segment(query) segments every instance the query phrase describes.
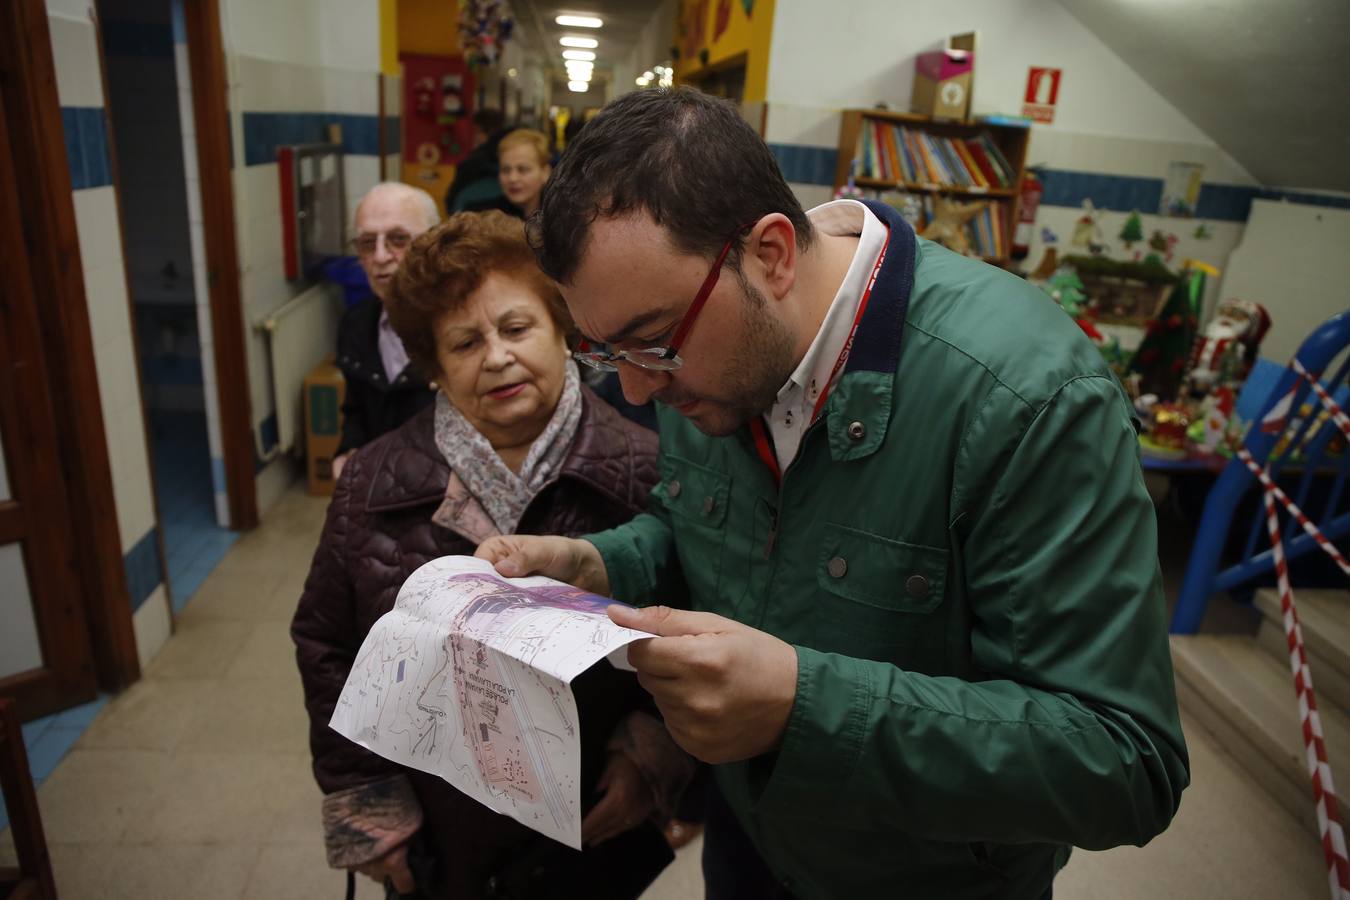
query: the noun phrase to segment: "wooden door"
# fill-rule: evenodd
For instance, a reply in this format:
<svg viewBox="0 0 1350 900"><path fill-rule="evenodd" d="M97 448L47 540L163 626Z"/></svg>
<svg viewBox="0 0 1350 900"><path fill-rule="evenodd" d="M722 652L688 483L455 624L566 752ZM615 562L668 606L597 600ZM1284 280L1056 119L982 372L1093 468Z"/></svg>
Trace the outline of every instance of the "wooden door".
<svg viewBox="0 0 1350 900"><path fill-rule="evenodd" d="M96 694L96 679L84 610L75 573L80 560L72 539L71 507L62 470L62 458L37 306L39 300L28 250L29 240L17 203L0 203L0 271L5 274L0 296L0 440L3 444L6 488L0 502L0 603L5 612L6 653L0 656L0 695L14 696L22 719L29 719L91 699ZM13 199L20 193L4 96L0 94L0 196Z"/></svg>

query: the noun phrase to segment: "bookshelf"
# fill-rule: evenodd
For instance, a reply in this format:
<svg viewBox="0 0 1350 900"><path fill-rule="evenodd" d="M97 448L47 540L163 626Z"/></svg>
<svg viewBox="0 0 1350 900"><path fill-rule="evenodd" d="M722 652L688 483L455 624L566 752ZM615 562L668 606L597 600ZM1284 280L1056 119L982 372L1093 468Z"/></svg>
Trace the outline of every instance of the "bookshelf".
<svg viewBox="0 0 1350 900"><path fill-rule="evenodd" d="M847 183L855 160L858 164L853 184L884 201L901 201L907 195L914 197L921 212L920 230L933 213L935 198L944 197L957 202L989 201L989 209L967 227L971 244L986 261L1001 265L1009 263L1015 213L1025 167L1030 132L1028 127L984 121L961 122L881 109L852 109L843 111L834 186L836 191Z"/></svg>

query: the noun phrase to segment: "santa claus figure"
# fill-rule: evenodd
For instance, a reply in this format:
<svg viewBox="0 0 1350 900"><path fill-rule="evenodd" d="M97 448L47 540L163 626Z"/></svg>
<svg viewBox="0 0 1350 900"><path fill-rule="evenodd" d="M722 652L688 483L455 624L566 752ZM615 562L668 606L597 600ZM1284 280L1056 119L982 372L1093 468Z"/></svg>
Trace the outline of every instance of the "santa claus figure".
<svg viewBox="0 0 1350 900"><path fill-rule="evenodd" d="M1189 360L1187 379L1195 394L1207 394L1220 384L1243 381L1254 364L1261 341L1269 329L1271 320L1267 310L1259 303L1246 300L1229 299L1220 302L1212 319L1197 338Z"/></svg>

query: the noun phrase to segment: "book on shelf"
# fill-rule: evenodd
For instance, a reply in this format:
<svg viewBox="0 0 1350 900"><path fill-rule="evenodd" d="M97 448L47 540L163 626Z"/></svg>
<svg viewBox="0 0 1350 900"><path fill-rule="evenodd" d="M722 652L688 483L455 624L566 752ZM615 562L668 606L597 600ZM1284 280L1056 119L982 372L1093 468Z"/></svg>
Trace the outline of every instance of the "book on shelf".
<svg viewBox="0 0 1350 900"><path fill-rule="evenodd" d="M937 135L915 128L878 119L867 119L863 123L855 156L859 163L858 176L869 179L917 185L963 188L978 191L993 188L1006 189L1015 186L1017 179L1015 171L987 131L968 138Z"/></svg>
<svg viewBox="0 0 1350 900"><path fill-rule="evenodd" d="M970 255L989 260L1005 260L1010 256L1010 245L1008 225L1011 203L1005 200L989 199L986 203L985 208L965 225L965 233L971 249ZM862 193L865 198L885 203L895 208L920 234L936 215L936 202L933 194L925 192L912 192L901 189L864 189Z"/></svg>

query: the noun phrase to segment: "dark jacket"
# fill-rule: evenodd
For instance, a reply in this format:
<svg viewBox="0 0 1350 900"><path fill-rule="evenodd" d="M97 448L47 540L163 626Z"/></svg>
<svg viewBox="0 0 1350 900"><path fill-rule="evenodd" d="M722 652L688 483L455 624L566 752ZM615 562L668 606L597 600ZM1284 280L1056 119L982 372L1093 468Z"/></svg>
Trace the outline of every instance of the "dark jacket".
<svg viewBox="0 0 1350 900"><path fill-rule="evenodd" d="M427 409L399 428L356 452L341 475L291 629L305 691L314 774L326 795L404 774L410 777L424 816L423 835L440 868L446 897L479 897L486 878L505 861L537 850L543 838L511 819L493 812L434 776L406 769L371 753L328 728L328 722L359 647L375 621L392 607L399 589L413 571L435 557L474 552L475 541L431 521L445 494L451 470L433 442L434 409ZM622 523L642 509L656 477L656 436L626 420L583 387L583 410L576 438L558 478L533 499L520 522L519 533L577 535ZM621 719L637 709L651 710L650 701L632 676L601 664L572 682L582 722L582 800L585 807L605 760L606 744Z"/></svg>
<svg viewBox="0 0 1350 900"><path fill-rule="evenodd" d="M468 208L458 203L460 197L472 184L477 188L473 193L501 196L500 188L497 184L499 172L498 146L502 138L513 129L503 128L492 135L482 144L470 151L456 167L455 176L444 198L444 206L448 215ZM491 190L496 185L496 191Z"/></svg>
<svg viewBox="0 0 1350 900"><path fill-rule="evenodd" d="M346 392L343 407L343 433L338 454L353 450L398 427L432 403L434 396L426 381L409 366L391 383L385 373L378 345L378 331L382 305L378 298L371 297L349 308L340 322L337 345L337 363L346 380Z"/></svg>

